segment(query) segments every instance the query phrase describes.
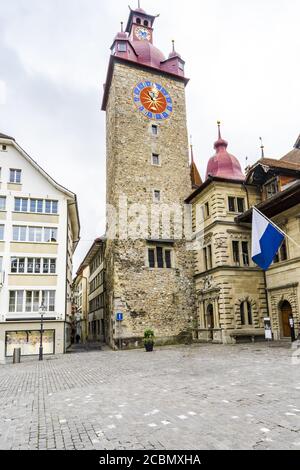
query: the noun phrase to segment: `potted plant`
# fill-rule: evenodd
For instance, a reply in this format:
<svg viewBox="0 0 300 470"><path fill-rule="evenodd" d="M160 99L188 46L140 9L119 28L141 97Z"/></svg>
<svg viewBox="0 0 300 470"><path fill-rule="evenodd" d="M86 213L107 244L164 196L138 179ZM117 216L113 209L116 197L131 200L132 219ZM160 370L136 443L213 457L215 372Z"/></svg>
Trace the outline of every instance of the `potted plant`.
<svg viewBox="0 0 300 470"><path fill-rule="evenodd" d="M144 342L145 348L147 352L152 352L154 347L154 342L155 338L154 331L150 329L144 331Z"/></svg>

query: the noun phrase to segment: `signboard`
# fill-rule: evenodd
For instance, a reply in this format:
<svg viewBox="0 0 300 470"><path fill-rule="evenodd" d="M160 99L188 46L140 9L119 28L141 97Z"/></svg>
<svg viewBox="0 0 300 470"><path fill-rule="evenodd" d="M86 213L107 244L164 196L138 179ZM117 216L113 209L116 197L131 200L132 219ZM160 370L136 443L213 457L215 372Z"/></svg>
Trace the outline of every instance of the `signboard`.
<svg viewBox="0 0 300 470"><path fill-rule="evenodd" d="M123 321L123 313L117 313L116 316L116 320L119 322Z"/></svg>
<svg viewBox="0 0 300 470"><path fill-rule="evenodd" d="M265 337L266 340L271 340L273 339L271 323L271 319L269 318L264 318Z"/></svg>

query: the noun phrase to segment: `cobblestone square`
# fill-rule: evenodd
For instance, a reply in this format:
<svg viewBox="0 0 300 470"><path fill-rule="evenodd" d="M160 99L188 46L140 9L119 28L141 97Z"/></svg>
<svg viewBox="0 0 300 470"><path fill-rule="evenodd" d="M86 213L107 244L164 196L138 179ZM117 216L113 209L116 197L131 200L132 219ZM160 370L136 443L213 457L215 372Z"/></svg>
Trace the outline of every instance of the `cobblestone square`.
<svg viewBox="0 0 300 470"><path fill-rule="evenodd" d="M156 350L153 354L139 350L125 352L99 351L75 353L46 359L42 364L35 358L31 358L18 365L8 364L0 367L0 449L99 449L159 449L195 449L199 450L214 449L300 449L300 364L292 364L292 349L287 345L246 344L232 346L210 345L173 347Z"/></svg>

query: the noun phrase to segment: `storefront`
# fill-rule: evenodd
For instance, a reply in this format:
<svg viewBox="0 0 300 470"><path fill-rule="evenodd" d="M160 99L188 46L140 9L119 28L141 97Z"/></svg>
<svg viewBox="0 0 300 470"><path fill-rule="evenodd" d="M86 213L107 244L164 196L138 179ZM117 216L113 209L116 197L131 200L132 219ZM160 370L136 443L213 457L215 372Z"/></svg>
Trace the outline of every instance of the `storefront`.
<svg viewBox="0 0 300 470"><path fill-rule="evenodd" d="M39 349L40 345L41 335L40 331L34 331L7 331L5 341L5 357L12 357L15 348L21 348L21 356L31 356L39 354ZM48 355L55 354L55 330L45 330L43 334L43 354Z"/></svg>
<svg viewBox="0 0 300 470"><path fill-rule="evenodd" d="M21 357L38 356L40 344L40 322L4 322L0 324L0 364L3 363L10 362L15 348L21 348ZM43 352L45 356L63 354L65 351L65 325L63 321L44 321L43 344Z"/></svg>

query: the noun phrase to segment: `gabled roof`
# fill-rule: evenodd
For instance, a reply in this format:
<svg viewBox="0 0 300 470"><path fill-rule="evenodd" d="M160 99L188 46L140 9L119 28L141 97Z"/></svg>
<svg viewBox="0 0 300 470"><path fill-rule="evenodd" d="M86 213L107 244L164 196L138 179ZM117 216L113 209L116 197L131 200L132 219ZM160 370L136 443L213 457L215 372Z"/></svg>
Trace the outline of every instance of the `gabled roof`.
<svg viewBox="0 0 300 470"><path fill-rule="evenodd" d="M290 186L286 189L276 194L270 198L262 202L256 206L263 214L270 218L275 216L299 204L300 198L300 181L295 181L295 183ZM244 213L236 217L236 223L251 223L252 217L252 213L253 209L251 208Z"/></svg>
<svg viewBox="0 0 300 470"><path fill-rule="evenodd" d="M32 166L53 186L59 191L66 195L69 199L69 206L70 210L72 227L74 232L74 242L77 247L80 237L80 225L79 214L78 209L77 198L76 194L67 189L63 186L56 182L29 154L16 142L14 138L6 136L5 134L0 134L0 139L7 140L7 139L11 140L11 144L23 157L28 163Z"/></svg>
<svg viewBox="0 0 300 470"><path fill-rule="evenodd" d="M2 133L0 133L0 138L3 139L15 141L16 140L12 137Z"/></svg>
<svg viewBox="0 0 300 470"><path fill-rule="evenodd" d="M105 243L106 239L105 237L100 237L96 239L95 240L92 245L77 271L77 276L81 274L84 268L85 268L89 265L101 246Z"/></svg>

